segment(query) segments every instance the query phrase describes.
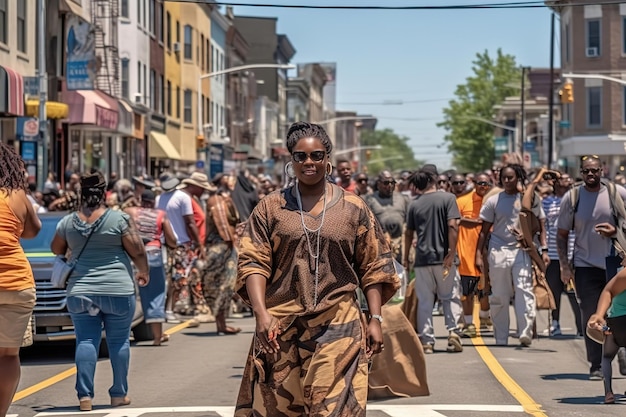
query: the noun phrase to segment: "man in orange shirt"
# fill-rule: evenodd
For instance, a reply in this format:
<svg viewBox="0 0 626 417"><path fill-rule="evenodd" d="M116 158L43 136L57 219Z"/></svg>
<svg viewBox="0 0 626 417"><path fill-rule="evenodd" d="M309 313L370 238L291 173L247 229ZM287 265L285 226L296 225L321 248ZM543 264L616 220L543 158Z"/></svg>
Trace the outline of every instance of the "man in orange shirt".
<svg viewBox="0 0 626 417"><path fill-rule="evenodd" d="M483 198L492 187L491 180L488 175L483 173L476 177L474 190L457 198L457 203L461 217L458 235L457 250L460 261L458 270L461 277L462 295L461 299L463 308L465 324L463 333L466 337L476 337L476 328L473 321L474 295L478 295L477 286L480 279L480 274L475 265L476 248L481 228L482 221L479 216ZM481 309L480 314L481 319L489 317L489 303L487 294L480 294Z"/></svg>

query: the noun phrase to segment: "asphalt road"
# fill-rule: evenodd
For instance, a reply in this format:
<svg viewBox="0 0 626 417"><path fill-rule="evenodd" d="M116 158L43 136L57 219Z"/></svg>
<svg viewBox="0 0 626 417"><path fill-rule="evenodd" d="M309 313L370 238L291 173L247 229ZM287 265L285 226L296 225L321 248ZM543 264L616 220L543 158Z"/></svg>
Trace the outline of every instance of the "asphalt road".
<svg viewBox="0 0 626 417"><path fill-rule="evenodd" d="M483 334L483 338L463 339L466 349L461 353L445 353L446 340L442 317L435 317L439 337L434 354L425 357L431 396L378 401L368 404L368 417L442 416L457 417L521 416L525 415L558 417L585 416L626 416L626 397L620 396L626 388L626 377L620 375L614 362L614 391L617 397L617 405L603 405L603 382L589 380L583 340L575 337L573 316L564 296L561 325L564 335L556 338L541 336L528 348L519 347L515 338L511 337L509 347L496 347L490 333ZM108 361L101 358L96 373L96 395L92 413L79 412L74 386L73 343L47 344L24 349L22 357L22 378L16 399L9 412L13 417L90 415L114 417L156 417L176 415L194 417L231 416L254 327L253 318L230 319L231 324L244 328L237 336L216 336L214 324L204 324L197 328L185 328L186 324L166 326L172 334L170 343L156 348L147 343L133 344L129 386L132 402L131 406L114 409L108 408L111 373ZM547 312L541 311L536 324L540 334L547 326Z"/></svg>

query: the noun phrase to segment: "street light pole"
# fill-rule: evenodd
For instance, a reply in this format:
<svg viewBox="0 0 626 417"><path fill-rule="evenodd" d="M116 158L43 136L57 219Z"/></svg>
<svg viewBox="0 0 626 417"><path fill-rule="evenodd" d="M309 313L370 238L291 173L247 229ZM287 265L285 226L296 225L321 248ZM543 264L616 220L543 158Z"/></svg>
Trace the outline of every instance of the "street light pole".
<svg viewBox="0 0 626 417"><path fill-rule="evenodd" d="M513 127L487 119L481 117L473 116L464 116L460 119L465 119L479 121L488 124L492 126L502 128L500 129L506 130L513 133L513 137L509 144L513 144L513 147L509 146L509 150L511 153L512 149L515 153L515 145L516 139L519 135L519 130L517 126Z"/></svg>
<svg viewBox="0 0 626 417"><path fill-rule="evenodd" d="M321 121L313 122L314 124L323 125L339 121L350 121L355 120L353 121L370 120L376 120L379 118L372 116L345 116L343 117L338 117L326 119Z"/></svg>
<svg viewBox="0 0 626 417"><path fill-rule="evenodd" d="M45 22L46 20L46 0L39 0L38 9L38 59L39 63L38 67L39 89L39 126L40 138L42 146L42 166L37 179L42 189L43 189L48 173L48 129L46 109L47 95L48 87L47 83L46 62Z"/></svg>
<svg viewBox="0 0 626 417"><path fill-rule="evenodd" d="M202 121L203 107L201 91L202 91L202 80L213 77L230 73L254 69L272 68L279 69L292 69L296 68L295 65L289 64L249 64L240 66L228 68L221 70L201 75L198 79L197 106L197 114L198 118L197 122L198 126L198 134L203 135L202 127L203 125Z"/></svg>
<svg viewBox="0 0 626 417"><path fill-rule="evenodd" d="M591 74L593 73L587 74L566 73L561 76L566 79L568 78L591 79L599 79L618 83L626 86L626 80L618 78L607 76L600 74Z"/></svg>

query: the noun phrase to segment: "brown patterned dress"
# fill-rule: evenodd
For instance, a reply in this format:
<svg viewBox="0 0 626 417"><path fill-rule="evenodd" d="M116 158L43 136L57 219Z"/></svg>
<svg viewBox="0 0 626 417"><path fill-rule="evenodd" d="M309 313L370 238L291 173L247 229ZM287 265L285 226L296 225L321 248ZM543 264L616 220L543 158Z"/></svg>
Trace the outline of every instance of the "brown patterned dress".
<svg viewBox="0 0 626 417"><path fill-rule="evenodd" d="M261 353L254 341L246 365L236 407L236 416L365 416L367 393L366 325L355 297L356 288L365 289L372 285L383 284L382 302L389 300L399 286L393 263L391 250L375 217L361 198L332 184L334 197L328 203L320 234L319 277L317 288L318 299L315 304L315 261L309 248L317 248L317 233L309 233L310 243L305 236L293 188L271 193L261 201L250 216L241 244L236 289L245 301L249 302L245 280L254 273L267 277L266 304L271 314L279 319L282 332L278 339L281 351L274 355ZM304 222L310 230L318 227L322 214L314 217L304 212Z"/></svg>

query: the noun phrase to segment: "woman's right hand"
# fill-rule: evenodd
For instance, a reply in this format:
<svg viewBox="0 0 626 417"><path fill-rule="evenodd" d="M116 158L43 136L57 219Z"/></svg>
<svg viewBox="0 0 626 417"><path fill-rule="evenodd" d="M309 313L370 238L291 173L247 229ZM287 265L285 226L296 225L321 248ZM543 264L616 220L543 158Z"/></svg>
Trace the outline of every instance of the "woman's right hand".
<svg viewBox="0 0 626 417"><path fill-rule="evenodd" d="M478 255L478 253L475 258L475 266L478 271L478 272L482 273L483 271L484 264L483 263L483 259L482 255Z"/></svg>
<svg viewBox="0 0 626 417"><path fill-rule="evenodd" d="M599 330L603 330L603 328L606 324L606 320L601 316L597 314L593 314L589 319L587 325L589 328Z"/></svg>
<svg viewBox="0 0 626 417"><path fill-rule="evenodd" d="M262 350L266 353L277 353L280 349L280 347L277 339L281 332L278 319L270 314L268 310L264 310L259 314L255 314L256 320L256 335L260 342Z"/></svg>

